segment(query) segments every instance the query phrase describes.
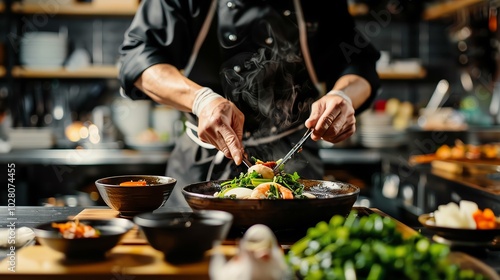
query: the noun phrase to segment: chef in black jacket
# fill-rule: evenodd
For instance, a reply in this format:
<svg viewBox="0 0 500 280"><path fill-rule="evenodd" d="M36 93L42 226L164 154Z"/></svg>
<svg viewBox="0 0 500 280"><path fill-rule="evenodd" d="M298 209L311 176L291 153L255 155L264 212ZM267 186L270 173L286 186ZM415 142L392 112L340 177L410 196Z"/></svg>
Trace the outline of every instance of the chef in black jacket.
<svg viewBox="0 0 500 280"><path fill-rule="evenodd" d="M318 155L317 139L335 143L345 140L355 132L355 115L370 106L379 87L379 80L374 66L380 53L356 31L345 0L330 1L328 7L320 0L143 0L126 34L120 50L121 56L120 78L123 95L135 100L148 98L158 103L167 104L186 113L186 133L178 139L167 165L167 175L178 179L178 183L166 205L186 207L180 190L188 184L203 181L233 178L245 169L240 166L244 153L263 160L276 160L284 156L305 132L306 128L313 128L314 132L299 154L286 164L286 170L295 171L305 179L322 179L323 165Z"/></svg>

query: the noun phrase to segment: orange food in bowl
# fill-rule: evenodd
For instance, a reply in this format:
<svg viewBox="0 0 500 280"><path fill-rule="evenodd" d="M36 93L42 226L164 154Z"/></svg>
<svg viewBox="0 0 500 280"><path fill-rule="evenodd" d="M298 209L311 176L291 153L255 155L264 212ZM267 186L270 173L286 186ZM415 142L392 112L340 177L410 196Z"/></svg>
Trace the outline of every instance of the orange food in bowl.
<svg viewBox="0 0 500 280"><path fill-rule="evenodd" d="M128 181L120 183L120 186L147 186L147 185L146 181L142 180L138 180L140 181Z"/></svg>

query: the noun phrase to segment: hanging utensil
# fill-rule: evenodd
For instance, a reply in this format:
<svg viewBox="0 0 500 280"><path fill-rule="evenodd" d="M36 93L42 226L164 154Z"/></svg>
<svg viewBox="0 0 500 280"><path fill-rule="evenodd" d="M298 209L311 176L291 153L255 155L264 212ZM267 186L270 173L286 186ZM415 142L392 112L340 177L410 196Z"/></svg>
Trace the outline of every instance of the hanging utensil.
<svg viewBox="0 0 500 280"><path fill-rule="evenodd" d="M425 108L425 113L427 114L434 113L446 100L445 101L445 97L449 92L449 84L447 80L443 79L441 80L440 80L427 105Z"/></svg>
<svg viewBox="0 0 500 280"><path fill-rule="evenodd" d="M277 172L281 166L287 162L302 146L305 141L309 138L313 131L313 129L308 129L306 132L293 148L288 152L282 160L278 163L274 169L273 168L274 173L278 173Z"/></svg>
<svg viewBox="0 0 500 280"><path fill-rule="evenodd" d="M492 118L494 126L495 125L499 125L500 123L500 82L496 82L494 87L490 104L489 109L490 114Z"/></svg>

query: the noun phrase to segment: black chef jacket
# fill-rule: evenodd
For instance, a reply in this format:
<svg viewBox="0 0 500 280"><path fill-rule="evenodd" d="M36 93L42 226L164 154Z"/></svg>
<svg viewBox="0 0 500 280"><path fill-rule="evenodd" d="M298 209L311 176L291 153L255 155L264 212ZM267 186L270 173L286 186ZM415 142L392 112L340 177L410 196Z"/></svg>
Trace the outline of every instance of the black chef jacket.
<svg viewBox="0 0 500 280"><path fill-rule="evenodd" d="M331 1L329 10L320 0L143 0L121 46L121 60L120 79L124 93L134 100L148 97L134 87L134 83L144 70L155 64L168 63L182 69L189 78L203 86L207 86L235 103L245 115L244 139L266 139L278 135L274 140L258 145L245 144L248 154L264 160L274 160L284 156L302 134L303 130L288 135L287 131L293 131L308 118L310 105L321 95L321 82L327 90L331 88L339 77L346 74L355 74L364 77L372 86L372 96L358 109L357 113L368 107L380 85L375 67L379 54L358 32L348 11L346 1ZM217 151L201 148L184 134L177 143L168 162L167 175L179 179L176 189L169 201L175 205L185 205L179 190L187 184L206 180L231 178L243 171L228 160L215 156ZM308 140L301 154L286 166L291 170L297 171L304 178L321 179L324 167L318 157L316 143ZM196 122L193 116L188 116L189 121Z"/></svg>

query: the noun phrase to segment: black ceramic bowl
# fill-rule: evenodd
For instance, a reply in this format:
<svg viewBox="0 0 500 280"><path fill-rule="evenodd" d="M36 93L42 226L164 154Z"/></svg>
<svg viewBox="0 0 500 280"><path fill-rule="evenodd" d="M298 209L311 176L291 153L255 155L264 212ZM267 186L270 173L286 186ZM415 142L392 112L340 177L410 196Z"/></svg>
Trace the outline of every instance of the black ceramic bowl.
<svg viewBox="0 0 500 280"><path fill-rule="evenodd" d="M164 253L165 260L171 263L184 263L195 262L203 259L205 252L213 247L217 242L221 242L226 238L233 220L233 216L229 213L221 211L208 211L200 211L181 213L146 213L140 214L134 217L134 221L141 229L152 247Z"/></svg>
<svg viewBox="0 0 500 280"><path fill-rule="evenodd" d="M344 182L301 179L305 191L313 194L317 197L313 199L234 199L214 197L214 193L220 191L222 181L214 181L197 183L184 187L182 192L189 206L194 210L219 210L231 213L234 217L232 233L237 232L243 232L254 224L265 224L274 231L303 231L321 221L328 221L333 215L347 215L357 199L360 191L359 187Z"/></svg>
<svg viewBox="0 0 500 280"><path fill-rule="evenodd" d="M168 199L177 181L176 179L170 177L151 175L127 175L123 176L117 176L98 179L95 183L100 195L106 204L111 208L120 212L120 216L130 217L140 213L150 212L162 206ZM138 181L145 180L148 186L120 186L121 182Z"/></svg>
<svg viewBox="0 0 500 280"><path fill-rule="evenodd" d="M121 218L114 218L109 220L79 220L79 222L89 225L100 231L100 236L95 238L85 238L67 239L62 236L57 228L52 227L52 223L65 223L72 220L61 220L40 224L33 228L38 242L42 245L47 246L54 250L64 253L68 259L101 259L105 257L105 253L117 245L122 238L134 225L132 221Z"/></svg>

